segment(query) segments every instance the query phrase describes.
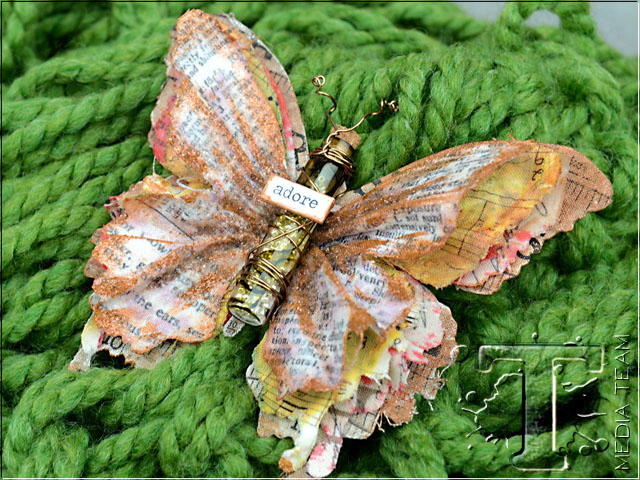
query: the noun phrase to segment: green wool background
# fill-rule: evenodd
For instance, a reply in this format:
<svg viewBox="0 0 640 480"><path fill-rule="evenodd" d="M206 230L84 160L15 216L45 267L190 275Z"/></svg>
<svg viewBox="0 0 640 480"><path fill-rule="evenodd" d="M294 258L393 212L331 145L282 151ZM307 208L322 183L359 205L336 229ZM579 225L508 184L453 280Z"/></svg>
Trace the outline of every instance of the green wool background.
<svg viewBox="0 0 640 480"><path fill-rule="evenodd" d="M354 187L427 155L466 142L513 137L569 145L591 158L612 182L614 191L613 205L578 222L573 231L553 238L522 272L491 297L477 296L450 288L435 293L451 310L459 326L458 342L469 347L445 374L448 381L431 405L419 399L418 414L410 424L376 433L368 441L346 440L334 475L345 477L547 476L546 472L521 473L510 466L505 442L487 443L483 435L518 436L521 392L517 382L506 385L482 421L487 431L466 437L476 427L463 396L471 390L486 398L497 378L477 373L477 346L489 343L532 342L535 331L539 343L576 341L605 345L607 366L596 382L578 393L559 392L559 445L567 445L576 429L567 418L585 408L608 415L584 420L578 429L591 438L604 437L611 443L606 451L585 456L570 448L571 469L556 476L638 476L637 430L632 427L630 471L614 470L621 462L614 457L615 409L629 403L633 422L637 422L637 263L637 59L626 59L599 38L587 3L508 4L496 24L474 20L455 5L443 3L396 4L262 3L2 3L2 463L4 476L192 476L235 477L278 476L277 460L291 441L256 437L257 408L243 375L262 332L248 327L236 339L216 338L183 350L151 371L130 369L101 356L95 369L81 375L65 368L79 346L82 327L90 314L91 281L82 275L91 251L90 234L110 219L102 204L152 171L152 153L146 141L151 111L164 79L170 29L185 9L197 7L209 13L231 12L260 36L284 65L296 91L312 148L329 132L324 112L329 104L313 93L310 77L323 73L327 78L326 90L338 98L337 120L349 124L377 107L380 96L397 99L400 112L364 122ZM538 465L557 466L562 462L550 449L550 402L543 393L551 378L549 363L540 362L532 371L535 387L526 394L540 414L530 452ZM615 335L630 335L630 366L632 388L614 395ZM562 27L526 27L525 19L542 7L559 15Z"/></svg>

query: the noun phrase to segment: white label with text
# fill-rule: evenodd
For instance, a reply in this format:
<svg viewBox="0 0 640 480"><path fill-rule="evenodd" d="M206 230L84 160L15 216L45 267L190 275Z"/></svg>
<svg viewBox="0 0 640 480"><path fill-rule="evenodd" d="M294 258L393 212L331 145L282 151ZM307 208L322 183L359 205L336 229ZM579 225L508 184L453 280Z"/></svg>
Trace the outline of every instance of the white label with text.
<svg viewBox="0 0 640 480"><path fill-rule="evenodd" d="M335 199L330 196L322 194L314 190L276 175L271 175L267 181L260 197L264 200L270 203L289 211L321 224L325 221L334 203Z"/></svg>

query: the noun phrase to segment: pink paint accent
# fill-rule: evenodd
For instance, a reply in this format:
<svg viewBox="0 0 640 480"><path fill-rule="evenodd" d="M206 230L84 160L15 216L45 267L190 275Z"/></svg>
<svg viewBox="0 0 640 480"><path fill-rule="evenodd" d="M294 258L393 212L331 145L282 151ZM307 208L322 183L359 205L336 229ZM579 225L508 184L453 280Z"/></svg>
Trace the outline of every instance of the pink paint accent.
<svg viewBox="0 0 640 480"><path fill-rule="evenodd" d="M481 260L481 262L487 260L491 259L498 256L500 245L492 245L489 249L485 258Z"/></svg>
<svg viewBox="0 0 640 480"><path fill-rule="evenodd" d="M154 155L159 162L164 166L165 166L165 156L166 146L162 145L162 147L159 142L155 142L153 146L153 151Z"/></svg>
<svg viewBox="0 0 640 480"><path fill-rule="evenodd" d="M109 202L105 204L104 203L104 208L109 209L118 207L120 202L120 196L110 196L109 198Z"/></svg>
<svg viewBox="0 0 640 480"><path fill-rule="evenodd" d="M175 105L177 96L173 95L168 99L166 111L163 111L160 117L154 125L154 129L156 136L156 141L153 146L153 151L156 158L162 165L165 165L165 157L167 137L167 132L171 124L171 118L169 113Z"/></svg>
<svg viewBox="0 0 640 480"><path fill-rule="evenodd" d="M167 106L167 111L171 111L175 105L177 99L177 95L173 95L168 99Z"/></svg>
<svg viewBox="0 0 640 480"><path fill-rule="evenodd" d="M326 442L322 442L315 447L309 458L309 461L314 460L319 460L322 455L324 454L325 448L324 443Z"/></svg>
<svg viewBox="0 0 640 480"><path fill-rule="evenodd" d="M437 314L435 315L440 315L441 313L441 308L438 303L435 303L432 309L433 313Z"/></svg>
<svg viewBox="0 0 640 480"><path fill-rule="evenodd" d="M164 166L165 164L166 140L166 132L170 124L171 119L167 112L162 112L161 116L154 126L154 128L156 135L156 140L153 146L153 152L157 160Z"/></svg>
<svg viewBox="0 0 640 480"><path fill-rule="evenodd" d="M286 106L284 98L268 69L263 64L263 68L277 97L282 120L283 132L286 148L288 152L293 152L295 149L293 142L292 128L290 118Z"/></svg>
<svg viewBox="0 0 640 480"><path fill-rule="evenodd" d="M427 360L421 353L421 352L415 350L411 350L406 352L405 357L406 360L421 364L427 362Z"/></svg>
<svg viewBox="0 0 640 480"><path fill-rule="evenodd" d="M104 337L105 332L103 331L105 330L101 330L97 344L98 348L99 347L102 345Z"/></svg>
<svg viewBox="0 0 640 480"><path fill-rule="evenodd" d="M518 232L508 244L506 257L508 261L507 265L513 263L517 256L517 252L521 250L525 250L529 246L529 242L532 237L531 233L528 231L521 231L523 232ZM504 268L506 269L506 265Z"/></svg>
<svg viewBox="0 0 640 480"><path fill-rule="evenodd" d="M155 129L157 137L163 144L166 143L167 133L167 129L171 123L171 119L169 115L168 111L163 111L160 117L155 125Z"/></svg>
<svg viewBox="0 0 640 480"><path fill-rule="evenodd" d="M507 242L506 248L504 245L492 245L489 249L485 257L480 263L494 258L498 258L498 272L492 271L485 273L482 277L487 278L503 272L516 260L518 251L524 250L528 248L530 239L534 236L529 231L526 230L515 233L511 238L505 230L504 237ZM465 274L453 281L454 285L460 285Z"/></svg>

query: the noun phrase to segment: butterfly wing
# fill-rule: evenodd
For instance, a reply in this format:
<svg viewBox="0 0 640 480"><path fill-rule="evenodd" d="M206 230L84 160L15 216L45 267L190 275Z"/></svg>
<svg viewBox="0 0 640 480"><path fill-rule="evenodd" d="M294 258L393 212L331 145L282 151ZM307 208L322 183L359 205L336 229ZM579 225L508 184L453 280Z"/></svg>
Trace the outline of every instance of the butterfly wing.
<svg viewBox="0 0 640 480"><path fill-rule="evenodd" d="M439 303L427 289L402 273L412 289L412 297L405 321L385 333L383 338L369 328L360 335L349 329L349 323L358 316L342 309L330 315L332 303L324 293L327 289L320 285L299 284L292 289L293 303L301 301L304 295L311 300L309 307L313 308L318 303L326 308L318 315L306 308L297 310L290 305L274 319L270 331L254 351L252 364L247 371L247 379L260 407L259 434L294 438L294 447L284 452L280 460L280 467L286 472L308 473L315 477L328 475L335 467L343 438L366 438L374 431L383 415L397 424L409 421L413 415L413 393L420 393L432 399L441 382L437 369L448 365L456 358L455 338L456 326L447 307ZM317 267L307 266L305 277L328 275L328 261L319 262L317 248L313 260ZM287 389L291 384L283 381L282 371L296 382L306 374L311 382L303 389ZM278 348L280 356L274 364L268 357ZM339 289L339 282L334 278L332 288ZM341 302L350 297L343 292ZM306 322L290 321L301 317ZM301 315L297 318L292 315L295 310ZM326 385L337 379L336 385ZM342 331L348 332L343 339Z"/></svg>
<svg viewBox="0 0 640 480"><path fill-rule="evenodd" d="M495 141L465 145L444 151L413 163L381 179L343 197L316 237L322 250L340 249L342 257L357 254L384 261L407 272L422 282L439 288L452 284L481 293L493 293L505 278L516 275L532 248L539 249L542 238L549 238L559 231L571 230L575 221L590 211L600 210L610 204L612 193L611 184L601 171L583 155L571 148L528 141Z"/></svg>
<svg viewBox="0 0 640 480"><path fill-rule="evenodd" d="M180 18L171 34L172 42L166 61L167 79L151 116L152 124L149 139L156 159L175 174L167 179L151 175L121 195L112 198L108 208L115 218L92 236L96 247L84 273L94 279L92 302L94 313L91 321L101 329L100 335L92 335L93 327L87 329L95 351L104 337L119 336L133 356L159 348L165 340L196 342L211 337L227 316L222 310L222 298L230 281L243 264L249 249L258 244L276 208L256 199L270 173L294 178L307 159L306 138L298 105L288 77L276 58L254 33L229 15L214 16L192 9Z"/></svg>
<svg viewBox="0 0 640 480"><path fill-rule="evenodd" d="M284 70L275 57L251 31L232 17L224 15L213 16L198 10L190 10L181 17L172 32L172 44L167 58L167 79L152 115L152 127L149 137L156 158L176 175L203 180L220 191L255 200L269 174L294 176L301 163L305 161L307 150L303 124L293 89ZM246 208L259 208L255 201Z"/></svg>
<svg viewBox="0 0 640 480"><path fill-rule="evenodd" d="M220 15L221 20L225 21L246 36L252 43L254 56L261 62L263 69L254 69L254 75L265 93L275 113L279 123L286 153L286 167L289 177L293 181L297 179L308 158L308 146L303 121L295 93L285 70L276 57L252 31L232 16L226 15Z"/></svg>
<svg viewBox="0 0 640 480"><path fill-rule="evenodd" d="M166 339L175 339L188 342L201 341L211 336L215 329L222 299L229 281L242 266L249 246L258 242L260 237L253 232L253 227L240 211L227 210L221 215L212 199L214 194L207 190L191 190L180 187L173 178L166 179L150 176L122 195L114 198L110 207L118 217L100 229L94 237L97 243L84 273L94 278L92 304L95 322L110 335L119 335L137 353L144 353L159 345Z"/></svg>
<svg viewBox="0 0 640 480"><path fill-rule="evenodd" d="M559 233L572 230L574 223L588 213L600 210L610 204L613 193L611 184L602 172L587 158L569 147L544 144L538 144L540 156L544 152L553 152L559 156L560 173L553 189L547 193L525 217L521 219L516 227L508 231L495 243L489 249L488 253L473 270L456 279L453 283L460 289L479 294L491 294L498 290L504 281L518 275L522 266L529 262L532 254L539 253L544 242ZM499 192L477 192L478 201L495 201Z"/></svg>

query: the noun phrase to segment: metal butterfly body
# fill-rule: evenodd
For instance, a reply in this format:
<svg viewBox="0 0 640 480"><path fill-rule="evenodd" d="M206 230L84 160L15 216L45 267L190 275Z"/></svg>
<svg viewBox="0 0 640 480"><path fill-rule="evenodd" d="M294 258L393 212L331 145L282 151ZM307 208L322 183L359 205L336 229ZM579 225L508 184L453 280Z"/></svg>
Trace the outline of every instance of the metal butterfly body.
<svg viewBox="0 0 640 480"><path fill-rule="evenodd" d="M337 199L325 223L314 230L277 313L271 317L268 332L255 350L246 377L260 407L259 435L293 436L295 446L284 453L279 464L285 472L302 471L317 478L333 471L343 438L367 438L385 416L393 425L410 421L416 392L432 399L442 382L439 371L456 359L455 324L448 310L424 285L440 288L451 284L473 293L493 294L504 280L516 275L543 243L558 232L570 230L577 219L610 203L612 188L605 176L585 157L571 148L528 141L490 141L459 146L417 161ZM192 9L178 20L167 60L167 80L152 116L150 142L157 160L174 174L168 177L148 176L106 205L114 218L93 236L96 246L84 272L93 279L92 315L83 332L82 345L70 368L89 369L91 357L101 349L120 355L137 366L150 368L185 343L201 342L222 332L236 334L241 322L231 320L227 308L230 286L281 211L258 197L271 174L295 181L309 158L303 122L292 86L277 59L249 29L228 15L213 16Z"/></svg>

